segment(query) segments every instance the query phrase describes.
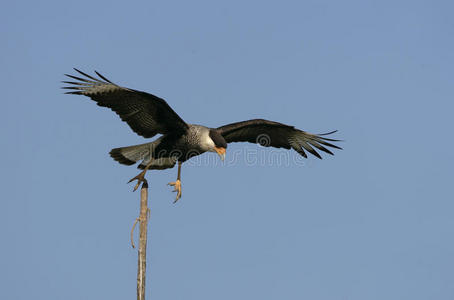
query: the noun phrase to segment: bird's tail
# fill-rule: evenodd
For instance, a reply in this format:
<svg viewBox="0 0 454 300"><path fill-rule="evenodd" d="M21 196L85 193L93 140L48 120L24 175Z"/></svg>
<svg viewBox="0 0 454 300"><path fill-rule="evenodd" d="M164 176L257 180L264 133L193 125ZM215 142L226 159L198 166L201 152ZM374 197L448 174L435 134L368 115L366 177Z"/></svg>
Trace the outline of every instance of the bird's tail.
<svg viewBox="0 0 454 300"><path fill-rule="evenodd" d="M151 148L153 143L147 143L143 144L125 147L116 148L111 150L109 154L115 160L122 164L127 165L132 165L139 161L151 156Z"/></svg>
<svg viewBox="0 0 454 300"><path fill-rule="evenodd" d="M158 140L148 143L137 145L112 149L109 154L115 160L122 164L127 165L132 165L139 161L141 161L137 168L143 169L151 162L149 169L157 169L161 170L163 169L172 168L176 163L177 159L172 157L153 158L153 151L159 142L159 138Z"/></svg>

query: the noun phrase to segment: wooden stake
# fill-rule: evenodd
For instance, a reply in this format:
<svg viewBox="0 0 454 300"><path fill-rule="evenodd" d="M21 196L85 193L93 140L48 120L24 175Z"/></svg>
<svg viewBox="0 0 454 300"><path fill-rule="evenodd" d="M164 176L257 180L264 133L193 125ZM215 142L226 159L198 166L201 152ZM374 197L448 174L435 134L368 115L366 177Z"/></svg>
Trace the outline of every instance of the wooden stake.
<svg viewBox="0 0 454 300"><path fill-rule="evenodd" d="M140 213L139 220L140 224L139 235L138 263L137 284L137 300L145 300L145 289L146 267L146 258L147 236L147 229L149 213L148 203L148 184L145 179L141 187L140 196Z"/></svg>

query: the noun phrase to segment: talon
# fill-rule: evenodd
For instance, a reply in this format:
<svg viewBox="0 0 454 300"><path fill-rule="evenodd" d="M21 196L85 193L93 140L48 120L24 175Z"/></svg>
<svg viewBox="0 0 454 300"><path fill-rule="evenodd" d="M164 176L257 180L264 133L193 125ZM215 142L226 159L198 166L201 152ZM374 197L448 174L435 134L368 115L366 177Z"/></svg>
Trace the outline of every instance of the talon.
<svg viewBox="0 0 454 300"><path fill-rule="evenodd" d="M128 181L128 183L132 182L132 181L136 180L138 181L133 190L134 191L136 191L142 182L145 182L146 180L144 176L145 176L146 170L143 171L133 178Z"/></svg>
<svg viewBox="0 0 454 300"><path fill-rule="evenodd" d="M177 192L176 198L173 203L175 203L181 198L182 192L181 186L181 182L178 178L175 182L169 182L168 185L173 186L174 186L174 190L171 192Z"/></svg>

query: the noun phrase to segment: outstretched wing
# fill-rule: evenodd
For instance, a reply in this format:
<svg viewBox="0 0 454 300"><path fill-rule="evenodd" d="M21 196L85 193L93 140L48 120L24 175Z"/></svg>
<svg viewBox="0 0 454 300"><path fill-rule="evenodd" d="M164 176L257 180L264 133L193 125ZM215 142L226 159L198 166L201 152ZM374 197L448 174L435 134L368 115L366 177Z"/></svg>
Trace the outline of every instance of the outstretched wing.
<svg viewBox="0 0 454 300"><path fill-rule="evenodd" d="M93 100L100 106L107 107L117 113L123 121L127 122L133 131L146 138L150 138L158 134L183 134L189 127L168 104L165 100L151 94L118 86L107 79L96 71L95 72L99 77L99 79L86 74L76 69L75 70L79 73L84 76L83 78L65 74L67 76L78 81L62 81L71 85L63 88L74 90L66 93L69 94L84 95L89 97Z"/></svg>
<svg viewBox="0 0 454 300"><path fill-rule="evenodd" d="M329 154L334 155L327 147L343 149L331 143L341 141L324 137L325 136L337 132L335 131L319 135L309 133L281 123L260 119L254 119L230 124L217 128L220 133L228 143L235 142L244 142L257 143L263 146L289 149L292 148L307 159L307 155L304 150L321 159L320 155L314 148L314 147Z"/></svg>

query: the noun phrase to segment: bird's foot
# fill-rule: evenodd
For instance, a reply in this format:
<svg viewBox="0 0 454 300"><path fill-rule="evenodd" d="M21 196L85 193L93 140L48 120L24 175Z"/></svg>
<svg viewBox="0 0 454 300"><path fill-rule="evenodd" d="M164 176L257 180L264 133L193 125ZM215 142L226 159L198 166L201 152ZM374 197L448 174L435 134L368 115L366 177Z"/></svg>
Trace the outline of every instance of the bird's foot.
<svg viewBox="0 0 454 300"><path fill-rule="evenodd" d="M181 185L181 181L178 179L174 182L167 183L169 184L167 185L174 186L174 188L173 192L177 192L177 194L176 198L173 203L175 203L181 198L182 192Z"/></svg>
<svg viewBox="0 0 454 300"><path fill-rule="evenodd" d="M146 170L144 170L136 176L128 181L128 183L132 182L132 181L136 180L138 181L133 190L134 191L136 191L142 182L146 182L145 176Z"/></svg>

